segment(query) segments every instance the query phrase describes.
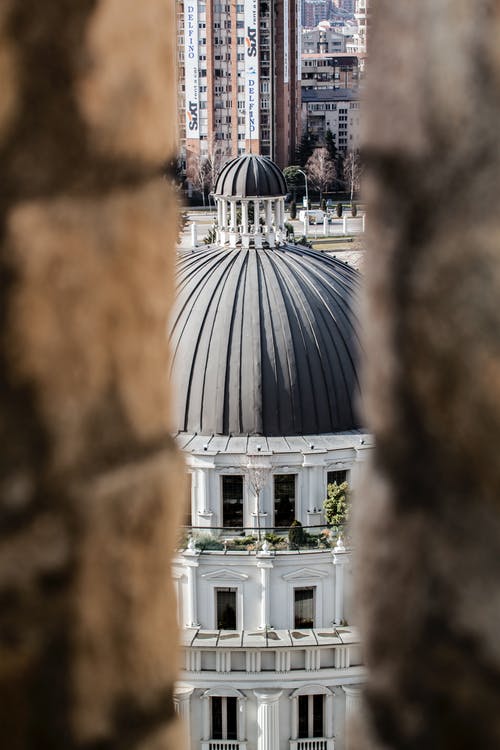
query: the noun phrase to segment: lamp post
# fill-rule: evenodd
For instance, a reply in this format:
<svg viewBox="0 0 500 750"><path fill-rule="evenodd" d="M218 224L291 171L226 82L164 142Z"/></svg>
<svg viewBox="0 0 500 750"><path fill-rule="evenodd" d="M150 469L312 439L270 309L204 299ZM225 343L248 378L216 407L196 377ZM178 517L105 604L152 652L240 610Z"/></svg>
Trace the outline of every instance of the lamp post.
<svg viewBox="0 0 500 750"><path fill-rule="evenodd" d="M308 188L307 177L306 173L302 170L298 168L297 171L304 175L305 180L306 202L306 217L304 229L305 231L305 237L309 236L308 235L308 226L309 222L308 217L309 206L308 193Z"/></svg>

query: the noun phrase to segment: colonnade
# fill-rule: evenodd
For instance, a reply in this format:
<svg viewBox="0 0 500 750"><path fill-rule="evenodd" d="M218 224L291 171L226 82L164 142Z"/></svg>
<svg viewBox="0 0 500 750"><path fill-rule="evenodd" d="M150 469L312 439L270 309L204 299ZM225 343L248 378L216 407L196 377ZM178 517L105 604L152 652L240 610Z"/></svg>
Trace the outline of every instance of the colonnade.
<svg viewBox="0 0 500 750"><path fill-rule="evenodd" d="M283 197L265 198L250 198L246 199L238 198L216 197L217 217L217 242L234 248L240 244L244 247L262 247L264 243L272 247L280 240L284 231L285 211ZM238 223L237 208L241 209L241 223ZM250 205L253 209L253 220L250 224ZM261 218L264 223L260 223Z"/></svg>

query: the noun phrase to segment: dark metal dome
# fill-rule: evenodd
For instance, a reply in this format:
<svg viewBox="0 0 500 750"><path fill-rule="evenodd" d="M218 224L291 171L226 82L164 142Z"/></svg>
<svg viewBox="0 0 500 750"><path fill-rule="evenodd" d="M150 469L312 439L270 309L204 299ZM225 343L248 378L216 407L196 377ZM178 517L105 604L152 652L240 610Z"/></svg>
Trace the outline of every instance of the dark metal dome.
<svg viewBox="0 0 500 750"><path fill-rule="evenodd" d="M255 155L245 155L234 159L225 164L218 176L214 192L215 196L240 197L277 197L284 196L287 192L286 182L282 172L276 164L269 158Z"/></svg>
<svg viewBox="0 0 500 750"><path fill-rule="evenodd" d="M351 430L359 426L352 403L357 386L356 355L358 345L355 297L358 291L359 273L343 263L303 247L284 245L274 249L230 251L213 247L181 255L178 270L178 295L171 329L172 375L178 405L176 429L203 434L285 436L318 434Z"/></svg>

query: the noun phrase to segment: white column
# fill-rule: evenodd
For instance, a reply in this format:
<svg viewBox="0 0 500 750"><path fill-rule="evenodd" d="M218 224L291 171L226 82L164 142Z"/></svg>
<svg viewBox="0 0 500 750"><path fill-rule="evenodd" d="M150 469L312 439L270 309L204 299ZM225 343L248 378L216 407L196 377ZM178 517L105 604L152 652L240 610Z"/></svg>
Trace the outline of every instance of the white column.
<svg viewBox="0 0 500 750"><path fill-rule="evenodd" d="M333 551L333 564L335 568L335 572L334 611L334 624L340 625L344 617L345 582L345 566L349 561L349 553L346 551L341 538L337 542L336 546Z"/></svg>
<svg viewBox="0 0 500 750"><path fill-rule="evenodd" d="M279 738L279 700L282 694L282 690L264 689L260 690L253 690L258 702L257 719L258 731L257 750L279 750L280 745Z"/></svg>
<svg viewBox="0 0 500 750"><path fill-rule="evenodd" d="M230 229L234 231L236 231L236 201L231 201L230 204Z"/></svg>
<svg viewBox="0 0 500 750"><path fill-rule="evenodd" d="M257 567L260 568L261 588L261 603L260 628L264 629L270 626L270 573L274 563L270 560L257 559ZM269 558L270 554L269 552L262 552L257 554L259 558L265 557Z"/></svg>
<svg viewBox="0 0 500 750"><path fill-rule="evenodd" d="M202 741L208 741L210 738L210 697L203 695L202 698Z"/></svg>
<svg viewBox="0 0 500 750"><path fill-rule="evenodd" d="M330 691L325 697L325 732L327 738L332 738L334 735L334 696Z"/></svg>
<svg viewBox="0 0 500 750"><path fill-rule="evenodd" d="M271 228L272 224L272 203L270 199L265 200L266 223L266 224L268 228L268 232Z"/></svg>
<svg viewBox="0 0 500 750"><path fill-rule="evenodd" d="M279 199L275 199L273 207L274 217L274 223L276 230L279 229Z"/></svg>
<svg viewBox="0 0 500 750"><path fill-rule="evenodd" d="M363 213L362 220L362 231L364 234L365 230L365 216Z"/></svg>
<svg viewBox="0 0 500 750"><path fill-rule="evenodd" d="M221 224L224 229L228 228L227 227L227 202L224 198L222 201L221 199Z"/></svg>
<svg viewBox="0 0 500 750"><path fill-rule="evenodd" d="M346 695L345 712L345 746L346 750L354 750L354 746L352 742L352 731L351 727L353 723L357 721L361 706L361 699L362 689L358 686L343 686L343 689Z"/></svg>
<svg viewBox="0 0 500 750"><path fill-rule="evenodd" d="M345 214L343 217L343 234L346 235L347 235L347 217Z"/></svg>
<svg viewBox="0 0 500 750"><path fill-rule="evenodd" d="M246 201L242 201L241 207L242 211L242 229L243 233L248 233L248 204Z"/></svg>
<svg viewBox="0 0 500 750"><path fill-rule="evenodd" d="M252 203L254 203L254 234L258 234L260 229L259 219L260 215L260 201L256 200Z"/></svg>
<svg viewBox="0 0 500 750"><path fill-rule="evenodd" d="M187 550L183 553L184 561L184 566L186 570L187 578L187 598L186 627L195 627L199 626L197 614L197 592L196 577L197 573L196 569L199 565L198 559L199 551Z"/></svg>
<svg viewBox="0 0 500 750"><path fill-rule="evenodd" d="M184 726L186 739L186 746L189 750L191 746L190 717L190 697L194 691L194 687L189 685L179 685L174 688L173 703L174 701L174 708Z"/></svg>
<svg viewBox="0 0 500 750"><path fill-rule="evenodd" d="M216 199L217 211L217 221L219 228L221 228L223 219L222 218L222 207L223 203L220 199Z"/></svg>
<svg viewBox="0 0 500 750"><path fill-rule="evenodd" d="M191 225L191 242L193 247L195 247L197 243L197 227L194 221Z"/></svg>
<svg viewBox="0 0 500 750"><path fill-rule="evenodd" d="M295 741L298 737L298 696L291 696L291 739Z"/></svg>
<svg viewBox="0 0 500 750"><path fill-rule="evenodd" d="M246 739L246 698L238 698L237 705L238 709L237 724L237 734L239 742L244 742Z"/></svg>

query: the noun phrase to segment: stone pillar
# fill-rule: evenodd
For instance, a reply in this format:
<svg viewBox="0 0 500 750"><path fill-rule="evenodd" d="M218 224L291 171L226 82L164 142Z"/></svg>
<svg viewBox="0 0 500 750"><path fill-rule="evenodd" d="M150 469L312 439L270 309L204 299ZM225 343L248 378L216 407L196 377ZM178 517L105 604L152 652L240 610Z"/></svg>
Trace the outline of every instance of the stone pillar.
<svg viewBox="0 0 500 750"><path fill-rule="evenodd" d="M265 221L269 232L271 230L272 226L272 201L268 199L264 201L265 207Z"/></svg>
<svg viewBox="0 0 500 750"><path fill-rule="evenodd" d="M236 231L237 227L237 207L236 202L237 201L234 200L230 201L230 228L232 231Z"/></svg>
<svg viewBox="0 0 500 750"><path fill-rule="evenodd" d="M174 703L174 707L183 724L186 740L185 746L186 750L190 750L191 746L190 708L191 696L194 691L194 686L182 684L177 684L174 689L174 694L173 699Z"/></svg>
<svg viewBox="0 0 500 750"><path fill-rule="evenodd" d="M356 750L353 737L354 727L358 724L360 717L362 688L357 686L342 686L345 693L345 750Z"/></svg>
<svg viewBox="0 0 500 750"><path fill-rule="evenodd" d="M335 571L334 586L335 586L334 595L334 624L340 625L344 618L345 582L345 567L349 560L349 554L345 548L341 537L340 536L333 551L333 563Z"/></svg>
<svg viewBox="0 0 500 750"><path fill-rule="evenodd" d="M279 700L282 694L282 690L269 689L253 690L258 702L257 719L258 734L257 743L257 750L276 750L280 747L279 736Z"/></svg>
<svg viewBox="0 0 500 750"><path fill-rule="evenodd" d="M221 205L221 224L225 231L227 229L228 219L227 202L225 198L220 201Z"/></svg>
<svg viewBox="0 0 500 750"><path fill-rule="evenodd" d="M217 223L219 228L223 227L222 226L222 207L223 201L220 199L216 199L217 213Z"/></svg>
<svg viewBox="0 0 500 750"><path fill-rule="evenodd" d="M211 706L210 701L210 697L204 694L201 699L202 703L202 741L206 742L210 739L211 727L211 723L210 710Z"/></svg>
<svg viewBox="0 0 500 750"><path fill-rule="evenodd" d="M1 491L0 614L0 745L12 750L107 747L178 748L182 740L175 736L173 695L178 663L175 594L169 571L185 496L183 466L171 437L172 423L166 377L170 363L165 332L174 291L173 269L178 221L175 191L159 174L159 165L176 157L175 6L163 0L110 2L106 0L73 0L63 3L0 2L0 149L1 155L0 226L0 275L2 279L0 330Z"/></svg>
<svg viewBox="0 0 500 750"><path fill-rule="evenodd" d="M199 551L187 549L183 552L184 566L186 571L187 579L186 615L187 618L186 627L198 627L197 602L197 569L199 566Z"/></svg>
<svg viewBox="0 0 500 750"><path fill-rule="evenodd" d="M248 202L246 201L242 201L241 205L242 217L242 229L243 233L248 233Z"/></svg>
<svg viewBox="0 0 500 750"><path fill-rule="evenodd" d="M259 552L257 555L257 566L260 570L261 586L261 602L260 623L259 627L263 629L270 626L270 602L271 594L270 581L271 569L273 568L273 564L272 560L263 558L270 558L273 553L267 552Z"/></svg>
<svg viewBox="0 0 500 750"><path fill-rule="evenodd" d="M291 739L294 740L298 739L298 696L294 695L290 697L291 703Z"/></svg>
<svg viewBox="0 0 500 750"><path fill-rule="evenodd" d="M334 695L332 692L328 692L325 697L325 736L328 738L333 738L334 734Z"/></svg>
<svg viewBox="0 0 500 750"><path fill-rule="evenodd" d="M194 221L191 226L191 239L192 247L195 248L197 244L197 227Z"/></svg>
<svg viewBox="0 0 500 750"><path fill-rule="evenodd" d="M259 200L255 200L253 201L254 209L254 234L258 234L260 231L260 225L259 221L260 215L260 202Z"/></svg>

